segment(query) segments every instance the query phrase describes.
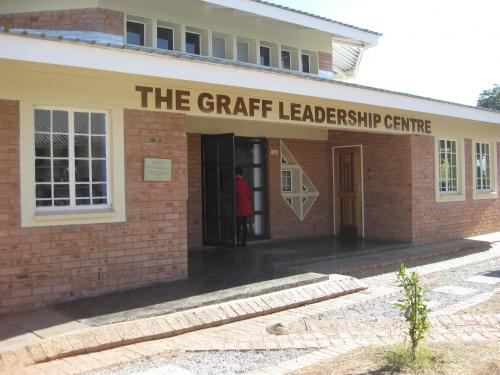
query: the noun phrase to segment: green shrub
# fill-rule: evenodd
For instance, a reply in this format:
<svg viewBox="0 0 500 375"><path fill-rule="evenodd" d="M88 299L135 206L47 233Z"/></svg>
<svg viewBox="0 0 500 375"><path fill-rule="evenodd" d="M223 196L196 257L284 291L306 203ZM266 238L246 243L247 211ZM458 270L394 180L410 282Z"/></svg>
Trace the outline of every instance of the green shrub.
<svg viewBox="0 0 500 375"><path fill-rule="evenodd" d="M427 306L428 298L424 295L429 292L423 289L420 285L418 274L415 271L408 275L405 265L401 264L397 273L397 277L398 285L403 288L405 294L402 300L398 301L396 305L405 319L409 324L409 328L408 335L411 341L411 353L413 361L416 361L418 343L424 338L424 334L429 328L429 323L427 318L430 311Z"/></svg>

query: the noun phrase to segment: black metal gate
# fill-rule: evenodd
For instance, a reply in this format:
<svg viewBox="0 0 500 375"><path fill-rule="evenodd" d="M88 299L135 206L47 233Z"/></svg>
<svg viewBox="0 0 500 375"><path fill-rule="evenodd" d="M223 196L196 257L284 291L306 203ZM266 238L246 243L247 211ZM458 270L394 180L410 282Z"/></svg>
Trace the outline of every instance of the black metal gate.
<svg viewBox="0 0 500 375"><path fill-rule="evenodd" d="M236 243L236 220L235 197L235 143L234 134L222 134L220 135L202 135L202 142L203 170L203 200L204 244L211 246L235 247Z"/></svg>

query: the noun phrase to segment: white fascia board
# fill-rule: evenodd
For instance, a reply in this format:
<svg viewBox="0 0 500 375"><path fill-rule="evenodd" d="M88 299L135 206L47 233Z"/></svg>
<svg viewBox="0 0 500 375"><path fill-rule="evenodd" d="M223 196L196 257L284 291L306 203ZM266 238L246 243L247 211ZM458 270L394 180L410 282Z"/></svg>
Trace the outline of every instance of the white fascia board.
<svg viewBox="0 0 500 375"><path fill-rule="evenodd" d="M277 20L302 26L336 35L338 36L363 42L364 45L374 46L378 43L379 35L356 28L303 14L284 9L270 5L259 3L249 0L201 0L217 6L229 8Z"/></svg>
<svg viewBox="0 0 500 375"><path fill-rule="evenodd" d="M397 93L380 91L370 88L304 78L277 73L199 61L182 59L108 47L68 42L47 40L6 34L0 34L0 59L68 66L73 67L178 80L191 81L203 83L260 90L349 102L460 118L500 124L500 113L462 105L403 95Z"/></svg>

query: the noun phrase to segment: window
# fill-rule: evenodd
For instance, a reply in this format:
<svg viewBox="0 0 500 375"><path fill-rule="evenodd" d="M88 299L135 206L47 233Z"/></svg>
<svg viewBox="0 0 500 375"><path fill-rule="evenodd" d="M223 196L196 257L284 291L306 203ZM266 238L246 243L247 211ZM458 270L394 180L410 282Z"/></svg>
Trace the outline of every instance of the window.
<svg viewBox="0 0 500 375"><path fill-rule="evenodd" d="M237 61L242 62L249 62L249 44L246 42L238 41L237 44Z"/></svg>
<svg viewBox="0 0 500 375"><path fill-rule="evenodd" d="M292 192L292 171L290 170L282 170L282 191L285 192Z"/></svg>
<svg viewBox="0 0 500 375"><path fill-rule="evenodd" d="M439 191L442 193L458 193L457 161L457 141L451 140L439 139L439 147L438 151L439 155Z"/></svg>
<svg viewBox="0 0 500 375"><path fill-rule="evenodd" d="M186 32L186 52L192 54L200 55L200 34L191 32Z"/></svg>
<svg viewBox="0 0 500 375"><path fill-rule="evenodd" d="M475 143L475 165L476 171L475 175L476 183L476 191L481 192L487 192L491 191L491 164L490 143Z"/></svg>
<svg viewBox="0 0 500 375"><path fill-rule="evenodd" d="M306 73L310 73L310 56L306 54L302 54L301 56L302 68L302 72Z"/></svg>
<svg viewBox="0 0 500 375"><path fill-rule="evenodd" d="M290 51L284 50L282 50L281 53L281 67L284 69L291 69L291 55Z"/></svg>
<svg viewBox="0 0 500 375"><path fill-rule="evenodd" d="M270 56L270 48L265 46L260 46L260 65L269 66L271 65Z"/></svg>
<svg viewBox="0 0 500 375"><path fill-rule="evenodd" d="M170 28L162 27L157 27L157 48L168 50L173 50L174 48L174 30Z"/></svg>
<svg viewBox="0 0 500 375"><path fill-rule="evenodd" d="M214 57L226 59L226 43L225 39L216 37L212 37L212 54Z"/></svg>
<svg viewBox="0 0 500 375"><path fill-rule="evenodd" d="M86 208L105 208L109 206L108 150L107 141L107 114L103 112L38 108L34 110L35 184L35 204L38 210L69 208L75 209Z"/></svg>
<svg viewBox="0 0 500 375"><path fill-rule="evenodd" d="M126 25L127 31L127 36L126 34L128 44L143 46L145 45L145 24L140 22L132 21L127 21Z"/></svg>

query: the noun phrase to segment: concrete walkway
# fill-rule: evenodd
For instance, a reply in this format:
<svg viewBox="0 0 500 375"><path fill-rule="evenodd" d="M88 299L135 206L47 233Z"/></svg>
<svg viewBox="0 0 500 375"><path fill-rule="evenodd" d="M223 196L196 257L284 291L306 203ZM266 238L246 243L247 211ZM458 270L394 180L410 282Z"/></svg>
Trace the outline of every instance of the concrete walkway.
<svg viewBox="0 0 500 375"><path fill-rule="evenodd" d="M294 287L305 284L303 275L313 272L325 275L340 274L362 277L368 276L375 272L391 271L402 262L412 266L423 264L431 260L435 261L488 249L498 239L493 235L485 237L439 243L427 246L412 246L376 241L336 241L326 238L312 240L262 244L248 250L211 250L190 254L190 276L188 280L180 281L69 302L22 313L0 317L0 352L16 346L38 342L53 336L85 329L89 327L167 314L254 295L262 294L289 287ZM286 283L275 281L284 277L291 277L297 280ZM254 293L249 293L249 285L253 282Z"/></svg>
<svg viewBox="0 0 500 375"><path fill-rule="evenodd" d="M16 316L3 317L0 322L0 331L5 338L0 344L0 355L5 364L18 365L24 361L25 364L56 358L63 352L69 355L81 353L77 350L67 351L68 343L71 348L80 347L80 349L91 347L102 349L112 347L111 343L120 341L124 344L149 340L172 336L169 330L173 330L176 334L188 332L182 320L166 326L154 320L153 328L146 325L137 324L135 332L129 325L125 331L133 330L128 337L121 336L119 332L110 333L113 329L99 338L98 329L91 329L96 335L87 343L88 336L82 340L78 341L79 334L84 331L89 331L89 326L80 320L73 320L56 308L48 308ZM319 259L309 264L294 260L290 266L295 269L319 267L329 267L328 270L338 268L354 273L367 272L375 267L389 267L402 261L410 264L427 262L444 257L476 251L483 251L478 256L461 258L472 260L485 256L498 256L494 249L486 251L493 243L500 240L500 233L459 241L453 241L429 246L384 250L378 249L376 253L365 251L359 256L338 256L329 263ZM341 294L361 288L353 279L349 279L353 284L339 291L333 284L327 287L311 284L309 293L296 295L290 294L285 298L274 298L260 306L242 307L237 300L229 311L219 308L220 304L212 305L212 313L202 315L212 317L200 322L187 320L196 329L219 324L212 324L218 320L223 324L234 320L230 313L231 309L238 316L238 308L244 310L239 312L244 320L261 314L266 308L272 313L306 303L313 303L325 298L331 300L313 304L312 311L316 310L323 303L335 303L343 299L330 299ZM386 286L392 281L390 273L389 276L364 279L372 286L376 287L367 294L363 292L352 295L353 299L369 297L394 293L394 289ZM24 356L20 352L10 357L5 353L25 350L28 345L32 347ZM453 266L454 259L441 263L446 267ZM117 327L116 323L102 328ZM68 335L73 335L70 343L67 339ZM228 344L239 348L240 344ZM280 345L271 342L270 346ZM132 323L141 321L131 319ZM319 290L323 291L319 294L314 294ZM301 312L291 309L296 314ZM307 285L298 288L306 289ZM440 263L436 263L435 269Z"/></svg>

